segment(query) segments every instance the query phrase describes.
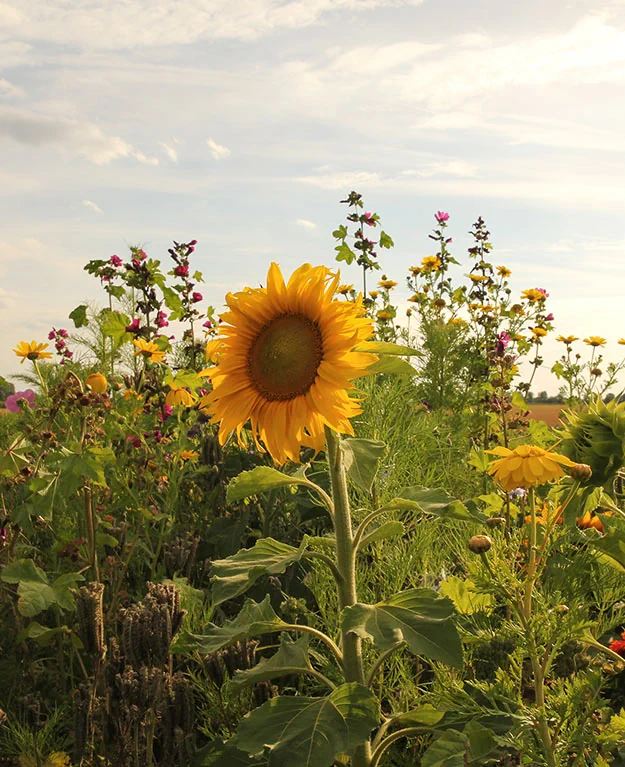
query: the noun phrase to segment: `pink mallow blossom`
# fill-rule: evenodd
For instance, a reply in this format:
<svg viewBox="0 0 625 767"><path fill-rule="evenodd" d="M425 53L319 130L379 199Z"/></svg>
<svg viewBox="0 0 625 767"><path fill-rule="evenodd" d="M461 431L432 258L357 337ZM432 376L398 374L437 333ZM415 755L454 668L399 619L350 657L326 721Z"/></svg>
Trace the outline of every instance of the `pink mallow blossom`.
<svg viewBox="0 0 625 767"><path fill-rule="evenodd" d="M21 400L25 400L29 408L35 408L35 403L36 395L34 391L28 388L27 390L14 393L6 398L5 407L11 412L20 412L21 408L19 402Z"/></svg>
<svg viewBox="0 0 625 767"><path fill-rule="evenodd" d="M130 333L138 333L140 329L140 322L138 318L134 318L129 325L125 327L125 332Z"/></svg>
<svg viewBox="0 0 625 767"><path fill-rule="evenodd" d="M545 321L550 322L554 320L554 316L553 313L549 313L545 318Z"/></svg>
<svg viewBox="0 0 625 767"><path fill-rule="evenodd" d="M163 311L159 311L157 315L155 323L157 328L162 328L168 326L169 322L167 320L167 314Z"/></svg>
<svg viewBox="0 0 625 767"><path fill-rule="evenodd" d="M179 265L175 267L174 271L174 275L182 277L186 277L189 273L189 269L188 265Z"/></svg>
<svg viewBox="0 0 625 767"><path fill-rule="evenodd" d="M199 302L203 300L203 297L201 293L197 292L193 292L192 295L192 302L195 303Z"/></svg>
<svg viewBox="0 0 625 767"><path fill-rule="evenodd" d="M375 220L372 213L370 212L365 212L364 215L364 223L370 226L375 226Z"/></svg>
<svg viewBox="0 0 625 767"><path fill-rule="evenodd" d="M441 224L448 221L449 217L450 217L448 212L441 211L437 211L434 215L436 220L439 224Z"/></svg>
<svg viewBox="0 0 625 767"><path fill-rule="evenodd" d="M121 267L123 263L121 258L117 255L113 255L109 260L112 266L117 267Z"/></svg>

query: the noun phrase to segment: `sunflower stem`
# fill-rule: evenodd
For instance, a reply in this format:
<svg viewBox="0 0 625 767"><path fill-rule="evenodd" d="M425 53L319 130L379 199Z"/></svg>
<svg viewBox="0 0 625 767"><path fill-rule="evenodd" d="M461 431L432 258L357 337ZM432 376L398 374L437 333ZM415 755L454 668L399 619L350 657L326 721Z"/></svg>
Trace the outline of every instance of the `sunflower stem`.
<svg viewBox="0 0 625 767"><path fill-rule="evenodd" d="M334 523L336 543L337 567L342 579L337 585L340 611L357 603L356 572L356 556L346 473L339 436L326 426L327 451L334 509ZM345 678L347 682L356 682L362 685L366 685L362 658L361 639L352 633L342 631L341 640ZM352 767L368 767L371 761L371 746L368 740L354 752Z"/></svg>

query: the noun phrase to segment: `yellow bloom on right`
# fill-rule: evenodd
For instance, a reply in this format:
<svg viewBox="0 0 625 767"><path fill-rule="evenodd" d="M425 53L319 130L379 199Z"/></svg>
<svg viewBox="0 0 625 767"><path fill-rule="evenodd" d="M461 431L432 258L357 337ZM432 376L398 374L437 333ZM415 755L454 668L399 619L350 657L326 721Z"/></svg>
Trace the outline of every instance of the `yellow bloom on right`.
<svg viewBox="0 0 625 767"><path fill-rule="evenodd" d="M571 467L576 464L565 456L560 454L551 452L534 445L521 445L513 450L500 446L486 452L501 457L491 463L488 471L507 493L519 487L528 488L545 484L552 481L560 479L564 474L563 466Z"/></svg>

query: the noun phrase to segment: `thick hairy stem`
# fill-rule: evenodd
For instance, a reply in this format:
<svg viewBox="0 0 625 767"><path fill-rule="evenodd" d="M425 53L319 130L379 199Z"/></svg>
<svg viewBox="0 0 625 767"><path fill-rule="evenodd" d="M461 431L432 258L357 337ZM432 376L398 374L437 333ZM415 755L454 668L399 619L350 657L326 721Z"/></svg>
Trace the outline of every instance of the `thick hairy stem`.
<svg viewBox="0 0 625 767"><path fill-rule="evenodd" d="M327 452L334 508L334 523L336 542L337 566L342 580L337 585L340 610L356 604L357 598L354 541L346 473L338 435L326 427ZM351 632L342 633L343 664L346 681L365 684L360 638ZM356 750L352 762L352 767L368 767L371 759L371 749L369 740Z"/></svg>

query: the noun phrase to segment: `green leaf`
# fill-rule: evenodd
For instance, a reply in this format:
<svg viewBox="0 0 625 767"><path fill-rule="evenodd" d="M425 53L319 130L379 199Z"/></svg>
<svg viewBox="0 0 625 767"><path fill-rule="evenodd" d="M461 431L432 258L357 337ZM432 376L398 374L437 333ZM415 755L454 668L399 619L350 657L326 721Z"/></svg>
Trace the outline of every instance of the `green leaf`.
<svg viewBox="0 0 625 767"><path fill-rule="evenodd" d="M486 504L486 513L496 512L500 511L503 507L505 502L503 498L498 493L494 492L492 493L486 494L478 496L479 500L480 500Z"/></svg>
<svg viewBox="0 0 625 767"><path fill-rule="evenodd" d="M422 352L414 348L390 342L373 341L364 346L356 347L354 351L365 353L370 353L378 355L415 356L422 356Z"/></svg>
<svg viewBox="0 0 625 767"><path fill-rule="evenodd" d="M405 532L405 526L399 521L388 521L378 527L362 539L359 546L360 551L370 544L377 541L400 536Z"/></svg>
<svg viewBox="0 0 625 767"><path fill-rule="evenodd" d="M166 307L169 309L171 313L169 319L174 320L178 320L183 315L184 310L181 298L178 292L167 286L163 286L162 290L164 297Z"/></svg>
<svg viewBox="0 0 625 767"><path fill-rule="evenodd" d="M467 521L478 521L482 522L487 518L477 509L469 509L466 505L449 495L443 490L439 488L430 489L419 486L400 489L398 496L385 505L385 509L415 510L435 515L444 518L452 518Z"/></svg>
<svg viewBox="0 0 625 767"><path fill-rule="evenodd" d="M58 634L68 634L72 631L65 625L52 628L44 626L33 620L27 627L18 634L17 639L18 642L28 638L34 639L40 646L44 646L48 644L52 638Z"/></svg>
<svg viewBox="0 0 625 767"><path fill-rule="evenodd" d="M380 233L379 244L380 248L384 248L389 249L394 246L394 241L386 232L382 231Z"/></svg>
<svg viewBox="0 0 625 767"><path fill-rule="evenodd" d="M411 589L395 595L389 599L374 605L358 604L346 608L343 612L343 630L372 641L377 648L383 651L389 649L399 642L405 641L409 650L415 654L456 667L462 667L462 646L456 627L451 619L454 614L452 601L428 589Z"/></svg>
<svg viewBox="0 0 625 767"><path fill-rule="evenodd" d="M379 359L366 369L365 375L382 374L404 375L411 376L416 375L416 369L407 361L398 356L388 355L384 355Z"/></svg>
<svg viewBox="0 0 625 767"><path fill-rule="evenodd" d="M232 503L256 494L264 492L280 487L297 485L302 483L302 477L290 476L270 467L260 466L249 471L242 472L229 483L226 495L227 503Z"/></svg>
<svg viewBox="0 0 625 767"><path fill-rule="evenodd" d="M283 630L288 624L284 623L276 614L271 606L269 594L261 603L257 603L252 600L247 600L241 611L235 619L225 622L223 626L218 626L210 622L202 634L182 633L176 637L172 645L172 652L181 653L190 653L196 651L206 654L212 654L223 648L246 638Z"/></svg>
<svg viewBox="0 0 625 767"><path fill-rule="evenodd" d="M423 755L421 761L421 767L465 767L466 763L465 757L467 753L468 737L462 733L455 730L448 730L433 742Z"/></svg>
<svg viewBox="0 0 625 767"><path fill-rule="evenodd" d="M305 634L294 641L288 635L282 634L280 646L277 652L269 658L262 658L256 666L247 670L240 670L236 672L231 682L231 686L235 689L247 684L304 672L311 669L308 654L309 635Z"/></svg>
<svg viewBox="0 0 625 767"><path fill-rule="evenodd" d="M332 232L332 236L336 239L346 239L348 232L346 225L340 225L337 229Z"/></svg>
<svg viewBox="0 0 625 767"><path fill-rule="evenodd" d="M349 247L344 241L343 243L335 247L336 255L335 257L337 261L345 261L348 265L352 263L355 259L356 255Z"/></svg>
<svg viewBox="0 0 625 767"><path fill-rule="evenodd" d="M493 605L493 599L491 595L478 592L474 582L469 579L464 580L455 576L451 576L440 583L440 592L451 599L459 613L468 614L472 614L476 612L486 610Z"/></svg>
<svg viewBox="0 0 625 767"><path fill-rule="evenodd" d="M515 407L521 410L526 410L527 406L525 400L523 396L520 392L516 391L511 395L511 404Z"/></svg>
<svg viewBox="0 0 625 767"><path fill-rule="evenodd" d="M70 610L76 605L70 589L79 581L85 580L79 573L70 573L59 577L50 586L46 573L34 563L33 559L25 559L16 561L4 567L0 577L5 583L18 583L18 610L23 616L33 617L53 605L58 605L61 609Z"/></svg>
<svg viewBox="0 0 625 767"><path fill-rule="evenodd" d="M278 696L250 713L241 721L234 741L238 749L250 755L259 756L268 750L268 767L331 767L338 754L351 754L368 738L371 731L379 722L379 704L374 694L366 688L356 683L346 683L334 690L328 697L316 698L301 696Z"/></svg>
<svg viewBox="0 0 625 767"><path fill-rule="evenodd" d="M254 546L248 549L242 549L232 556L221 560L215 560L212 564L212 605L216 606L247 591L256 580L264 575L282 574L288 566L300 560L307 544L308 539L304 538L298 549L270 538L262 538L257 541Z"/></svg>
<svg viewBox="0 0 625 767"><path fill-rule="evenodd" d="M430 704L426 703L413 710L407 712L393 719L399 724L417 726L421 725L433 727L439 723L445 715L445 711L440 711Z"/></svg>
<svg viewBox="0 0 625 767"><path fill-rule="evenodd" d="M349 477L356 486L365 491L370 492L378 467L378 463L386 449L385 443L381 441L355 438L345 438L340 443L344 458L344 464Z"/></svg>
<svg viewBox="0 0 625 767"><path fill-rule="evenodd" d="M88 325L89 321L87 315L88 305L79 305L74 309L70 312L69 317L73 322L76 328L80 328Z"/></svg>
<svg viewBox="0 0 625 767"><path fill-rule="evenodd" d="M600 561L622 572L625 572L625 531L617 529L612 529L608 528L608 533L603 536L587 536L587 541L590 546L595 552L596 558Z"/></svg>
<svg viewBox="0 0 625 767"><path fill-rule="evenodd" d="M100 313L103 318L101 329L103 334L113 339L114 343L116 349L133 339L133 334L126 332L126 328L130 323L130 318L126 315L118 312L105 309Z"/></svg>

